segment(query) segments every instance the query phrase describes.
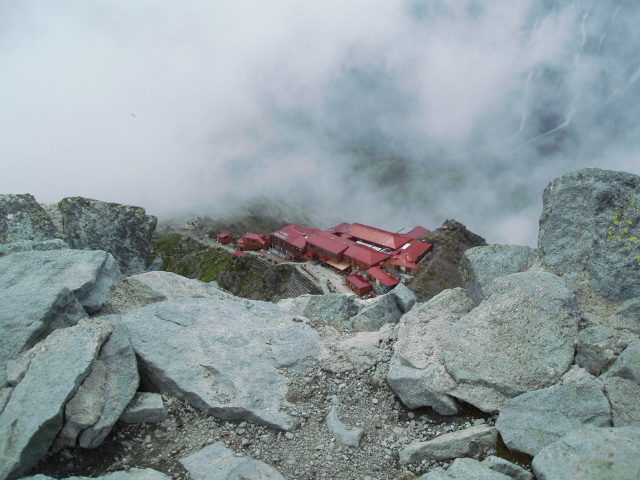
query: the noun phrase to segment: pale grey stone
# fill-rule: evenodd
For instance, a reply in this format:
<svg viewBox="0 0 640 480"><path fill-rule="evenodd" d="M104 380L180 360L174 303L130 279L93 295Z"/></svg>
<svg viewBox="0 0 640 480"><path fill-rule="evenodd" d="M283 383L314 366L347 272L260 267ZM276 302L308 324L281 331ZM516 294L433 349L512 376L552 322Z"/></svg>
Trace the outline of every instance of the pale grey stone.
<svg viewBox="0 0 640 480"><path fill-rule="evenodd" d="M138 392L134 397L121 417L122 420L127 423L154 423L163 421L168 418L168 413L160 394L148 392Z"/></svg>
<svg viewBox="0 0 640 480"><path fill-rule="evenodd" d="M611 406L612 418L612 422L613 426L617 427L629 425L640 424L640 385L630 380L618 377L611 377L604 380L605 393Z"/></svg>
<svg viewBox="0 0 640 480"><path fill-rule="evenodd" d="M69 245L61 239L55 239L51 240L45 240L35 241L31 240L17 241L5 244L0 244L0 256L10 255L9 254L27 251L42 251L55 250L70 249Z"/></svg>
<svg viewBox="0 0 640 480"><path fill-rule="evenodd" d="M513 478L498 471L493 470L483 463L471 458L458 458L452 462L451 466L447 470L437 469L420 477L419 480L444 480L453 479L476 480L509 480Z"/></svg>
<svg viewBox="0 0 640 480"><path fill-rule="evenodd" d="M633 341L623 350L615 361L615 362L610 365L601 376L601 378L619 377L630 380L640 385L640 339Z"/></svg>
<svg viewBox="0 0 640 480"><path fill-rule="evenodd" d="M495 456L487 456L481 463L492 470L501 473L514 480L534 480L533 474L527 470L503 458Z"/></svg>
<svg viewBox="0 0 640 480"><path fill-rule="evenodd" d="M351 329L353 325L352 317L358 314L359 309L355 295L330 293L323 295L309 295L305 306L301 314L312 320L321 321L326 324L338 328Z"/></svg>
<svg viewBox="0 0 640 480"><path fill-rule="evenodd" d="M394 334L392 324L385 324L379 331L371 332L358 332L347 338L339 337L335 339L331 338L322 342L322 349L321 358L324 369L336 373L351 371L361 373L383 361L388 355L388 350L380 347L391 342Z"/></svg>
<svg viewBox="0 0 640 480"><path fill-rule="evenodd" d="M348 428L339 418L336 405L334 404L331 408L329 414L327 415L326 422L328 428L334 435L339 442L347 446L354 448L358 447L364 431L364 429L360 427Z"/></svg>
<svg viewBox="0 0 640 480"><path fill-rule="evenodd" d="M0 478L12 480L25 473L39 462L47 452L63 425L63 409L67 402L75 393L81 383L90 372L101 345L111 332L102 324L87 322L74 327L58 329L33 348L34 352L24 377L14 389L6 406L0 417Z"/></svg>
<svg viewBox="0 0 640 480"><path fill-rule="evenodd" d="M186 278L171 272L155 271L124 278L117 286L109 302L104 307L102 312L110 314L123 314L152 303L183 298L217 298L233 300L238 298L219 289L215 283L205 283L199 280Z"/></svg>
<svg viewBox="0 0 640 480"><path fill-rule="evenodd" d="M452 325L443 347L446 369L458 385L453 395L487 412L498 412L505 400L526 392L540 389L556 383L571 366L578 333L578 322L574 295L564 285L562 279L555 275L538 271L529 271L500 277L493 282L487 298L467 315Z"/></svg>
<svg viewBox="0 0 640 480"><path fill-rule="evenodd" d="M490 450L495 448L497 443L497 432L495 427L480 425L442 435L426 442L419 442L411 444L401 451L399 461L401 465L405 465L409 463L417 463L423 460L443 460L452 459L460 457L476 457L485 454Z"/></svg>
<svg viewBox="0 0 640 480"><path fill-rule="evenodd" d="M180 460L180 462L188 472L193 480L238 480L244 478L254 480L286 480L283 476L273 467L261 461L248 457L241 457L237 456L221 442L217 442L187 457Z"/></svg>
<svg viewBox="0 0 640 480"><path fill-rule="evenodd" d="M490 245L471 248L465 251L461 260L460 267L461 276L464 282L464 287L469 297L473 299L476 304L480 304L484 299L489 288L495 279L509 274L522 272L528 269L536 256L536 251L530 247L511 245Z"/></svg>
<svg viewBox="0 0 640 480"><path fill-rule="evenodd" d="M424 406L431 406L440 414L449 415L458 413L458 404L451 394L456 388L456 384L445 368L443 346L453 324L473 309L474 303L461 288L444 291L424 304L414 308L403 316L397 327L397 337L387 379L392 389L409 408L416 408Z"/></svg>
<svg viewBox="0 0 640 480"><path fill-rule="evenodd" d="M113 472L103 476L93 477L75 476L63 480L171 480L171 478L163 473L150 468L138 469L140 468L133 468L129 470ZM41 474L22 478L24 480L55 480L54 478Z"/></svg>
<svg viewBox="0 0 640 480"><path fill-rule="evenodd" d="M592 375L599 376L606 367L610 365L627 346L633 338L629 334L604 326L593 326L580 331L577 345L575 363L589 371Z"/></svg>
<svg viewBox="0 0 640 480"><path fill-rule="evenodd" d="M403 314L409 312L413 308L417 301L415 293L403 284L399 284L386 295L390 295L395 298L397 304Z"/></svg>
<svg viewBox="0 0 640 480"><path fill-rule="evenodd" d="M388 323L396 324L404 314L398 305L394 296L390 294L385 294L362 302L363 308L354 316L349 319L348 322L344 322L338 326L357 332L362 331L377 331L384 325Z"/></svg>
<svg viewBox="0 0 640 480"><path fill-rule="evenodd" d="M527 393L506 401L496 423L496 427L500 433L506 446L511 450L525 453L534 456L546 446L558 440L568 433L580 429L584 424L600 427L611 425L611 417L610 406L599 382L594 379L590 384L580 383L570 383L563 385L558 385Z"/></svg>
<svg viewBox="0 0 640 480"><path fill-rule="evenodd" d="M121 316L109 316L109 320L127 325L138 359L143 385L183 398L206 413L225 419L242 419L286 430L294 428L294 420L282 410L287 389L287 381L279 369L303 370L319 358L321 337L306 323L294 321L294 316L276 305L265 302L209 299L182 299L156 303Z"/></svg>
<svg viewBox="0 0 640 480"><path fill-rule="evenodd" d="M637 449L640 444L640 427L636 426L613 428L585 428L574 431L557 441L549 445L537 454L531 463L537 480L577 479L582 478L592 480L635 480L640 478L640 456Z"/></svg>

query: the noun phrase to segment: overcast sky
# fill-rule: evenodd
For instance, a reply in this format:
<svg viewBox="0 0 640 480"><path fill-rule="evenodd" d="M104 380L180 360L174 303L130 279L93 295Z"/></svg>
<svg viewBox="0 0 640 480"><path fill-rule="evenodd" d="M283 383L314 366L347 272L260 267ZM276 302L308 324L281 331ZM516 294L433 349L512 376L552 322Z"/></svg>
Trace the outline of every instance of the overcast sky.
<svg viewBox="0 0 640 480"><path fill-rule="evenodd" d="M293 202L304 202L327 223L352 220L394 230L419 224L434 230L447 218L455 218L491 242L535 245L543 189L553 178L583 167L598 167L640 173L640 8L635 0L482 0L363 0L308 2L297 0L245 1L165 0L0 0L0 193L31 193L43 204L76 195L141 206L161 218L178 211L217 215L258 196Z"/></svg>

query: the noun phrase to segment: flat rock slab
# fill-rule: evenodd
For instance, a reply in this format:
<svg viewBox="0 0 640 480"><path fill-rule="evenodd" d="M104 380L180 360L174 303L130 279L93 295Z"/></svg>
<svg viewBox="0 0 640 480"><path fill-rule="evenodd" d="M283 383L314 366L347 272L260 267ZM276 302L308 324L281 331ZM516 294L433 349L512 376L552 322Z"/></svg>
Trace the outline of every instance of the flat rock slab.
<svg viewBox="0 0 640 480"><path fill-rule="evenodd" d="M635 480L640 478L640 458L638 454L640 442L640 426L629 426L616 428L585 428L571 433L546 447L535 456L531 464L538 480L574 479L582 478L592 480Z"/></svg>
<svg viewBox="0 0 640 480"><path fill-rule="evenodd" d="M193 480L237 480L241 479L252 480L286 480L283 476L273 467L261 461L248 457L239 457L231 450L225 447L224 443L220 442L208 446L189 456L179 461L189 473Z"/></svg>
<svg viewBox="0 0 640 480"><path fill-rule="evenodd" d="M162 397L160 394L148 392L137 392L134 397L121 417L122 420L127 423L150 423L161 422L168 418L168 411L164 405Z"/></svg>
<svg viewBox="0 0 640 480"><path fill-rule="evenodd" d="M31 290L34 296L42 289L55 285L68 288L72 292L88 313L96 312L108 301L120 280L120 271L113 257L105 251L85 251L66 249L67 250L21 252L0 258L0 289L19 286L20 288Z"/></svg>
<svg viewBox="0 0 640 480"><path fill-rule="evenodd" d="M575 297L565 286L563 280L555 275L538 271L529 271L500 277L493 282L487 298L467 315L452 325L443 347L446 368L458 385L454 396L488 412L498 412L506 399L555 384L571 366L578 334L578 322Z"/></svg>
<svg viewBox="0 0 640 480"><path fill-rule="evenodd" d="M491 449L495 449L497 442L497 431L495 427L479 425L437 437L429 441L415 443L408 446L400 452L399 464L417 463L423 460L446 460L461 457L470 457L479 456L487 453Z"/></svg>
<svg viewBox="0 0 640 480"><path fill-rule="evenodd" d="M575 363L588 371L595 376L599 376L603 371L607 367L616 360L618 356L627 346L634 339L631 335L614 329L609 327L599 326L592 326L584 329L580 331L577 345Z"/></svg>
<svg viewBox="0 0 640 480"><path fill-rule="evenodd" d="M63 411L67 402L75 393L81 383L90 372L100 348L112 330L102 324L87 322L74 327L56 330L32 350L25 354L26 366L23 378L15 387L7 404L0 416L0 479L14 479L25 473L44 457L63 425Z"/></svg>
<svg viewBox="0 0 640 480"><path fill-rule="evenodd" d="M496 427L500 433L507 447L511 450L525 453L534 456L545 447L573 431L581 429L584 424L598 427L611 426L611 415L609 403L600 383L594 380L590 384L585 382L559 385L527 393L506 401L496 423Z"/></svg>
<svg viewBox="0 0 640 480"><path fill-rule="evenodd" d="M121 316L108 316L110 320L128 325L131 340L138 357L142 381L150 388L183 398L206 413L225 419L242 419L286 430L294 429L293 419L282 410L287 389L287 382L279 368L302 369L319 359L321 338L309 325L294 321L294 316L276 305L264 302L208 299L184 299L156 303Z"/></svg>
<svg viewBox="0 0 640 480"><path fill-rule="evenodd" d="M194 279L189 279L171 272L155 271L124 278L118 285L108 303L104 307L103 312L109 314L123 314L150 304L162 301L184 298L219 298L232 300L238 298L217 288L216 284L207 283Z"/></svg>
<svg viewBox="0 0 640 480"><path fill-rule="evenodd" d="M141 469L135 468L130 469L130 470L114 472L103 476L91 477L74 476L63 480L171 480L171 478L163 473L150 468ZM57 480L51 477L41 474L22 478L25 480Z"/></svg>
<svg viewBox="0 0 640 480"><path fill-rule="evenodd" d="M454 460L450 467L445 470L441 468L436 469L420 477L419 480L446 480L453 479L476 480L513 480L512 476L493 470L482 462L469 458L459 458Z"/></svg>

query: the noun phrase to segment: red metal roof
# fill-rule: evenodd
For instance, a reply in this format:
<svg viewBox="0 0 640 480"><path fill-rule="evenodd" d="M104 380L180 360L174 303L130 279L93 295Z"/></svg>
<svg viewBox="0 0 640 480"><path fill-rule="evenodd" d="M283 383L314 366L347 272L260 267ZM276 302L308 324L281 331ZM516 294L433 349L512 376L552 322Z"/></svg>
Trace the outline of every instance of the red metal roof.
<svg viewBox="0 0 640 480"><path fill-rule="evenodd" d="M293 224L292 224L270 234L298 248L303 249L306 245L306 237L319 231L318 229L308 228Z"/></svg>
<svg viewBox="0 0 640 480"><path fill-rule="evenodd" d="M370 243L384 247L389 248L393 250L401 247L411 239L408 237L358 223L350 224L343 224L333 228L332 231L336 233L343 233Z"/></svg>
<svg viewBox="0 0 640 480"><path fill-rule="evenodd" d="M345 241L336 236L333 235L328 232L318 232L311 235L306 239L307 243L334 255L338 255L346 250L348 246Z"/></svg>
<svg viewBox="0 0 640 480"><path fill-rule="evenodd" d="M403 234L403 235L412 239L415 240L430 232L431 231L421 226L417 226L407 233Z"/></svg>
<svg viewBox="0 0 640 480"><path fill-rule="evenodd" d="M344 252L345 257L359 262L369 267L374 266L388 259L390 255L374 250L363 245L353 244Z"/></svg>
<svg viewBox="0 0 640 480"><path fill-rule="evenodd" d="M371 284L358 274L354 274L347 277L346 276L346 280L352 284L357 288L362 288L371 287Z"/></svg>
<svg viewBox="0 0 640 480"><path fill-rule="evenodd" d="M237 257L236 258L240 257L245 254L245 252L240 250L236 251L233 255L233 257Z"/></svg>
<svg viewBox="0 0 640 480"><path fill-rule="evenodd" d="M420 266L417 264L410 261L403 257L395 257L391 262L392 265L395 265L404 267L412 269L418 269Z"/></svg>
<svg viewBox="0 0 640 480"><path fill-rule="evenodd" d="M376 279L388 287L394 286L400 283L399 281L381 269L377 267L373 267L367 270L367 274Z"/></svg>
<svg viewBox="0 0 640 480"><path fill-rule="evenodd" d="M222 232L217 235L218 238L224 238L232 236L229 234L231 233L226 232Z"/></svg>
<svg viewBox="0 0 640 480"><path fill-rule="evenodd" d="M266 235L261 233L250 232L246 234L241 238L251 239L255 240L262 244L266 243L267 241Z"/></svg>
<svg viewBox="0 0 640 480"><path fill-rule="evenodd" d="M401 253L396 256L402 257L412 262L416 263L428 252L433 248L433 244L420 241L416 240L412 240L407 248L403 249Z"/></svg>

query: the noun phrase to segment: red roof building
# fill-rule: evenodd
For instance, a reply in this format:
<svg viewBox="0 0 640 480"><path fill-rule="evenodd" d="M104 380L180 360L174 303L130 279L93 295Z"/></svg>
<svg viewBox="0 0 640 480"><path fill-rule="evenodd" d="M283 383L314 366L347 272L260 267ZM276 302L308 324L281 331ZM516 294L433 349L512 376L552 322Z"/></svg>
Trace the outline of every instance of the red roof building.
<svg viewBox="0 0 640 480"><path fill-rule="evenodd" d="M421 226L416 226L410 231L404 234L403 235L413 240L416 240L421 237L431 232L427 229Z"/></svg>
<svg viewBox="0 0 640 480"><path fill-rule="evenodd" d="M391 250L397 250L407 243L411 239L408 237L358 223L348 224L343 223L331 229L330 231L339 235L348 235L353 239L357 239L373 245Z"/></svg>
<svg viewBox="0 0 640 480"><path fill-rule="evenodd" d="M367 270L367 274L372 281L386 293L392 289L401 282L399 281L378 267L374 267Z"/></svg>
<svg viewBox="0 0 640 480"><path fill-rule="evenodd" d="M308 236L319 231L319 230L312 228L306 228L295 224L291 224L275 232L270 235L271 241L271 246L281 251L300 258L306 251L306 240Z"/></svg>
<svg viewBox="0 0 640 480"><path fill-rule="evenodd" d="M361 276L356 274L346 277L345 281L347 286L359 296L361 297L365 296L373 291L373 286Z"/></svg>
<svg viewBox="0 0 640 480"><path fill-rule="evenodd" d="M217 235L217 242L224 245L231 243L232 239L230 233L226 232L222 232Z"/></svg>
<svg viewBox="0 0 640 480"><path fill-rule="evenodd" d="M254 251L265 250L269 248L270 244L270 240L266 235L261 233L249 232L241 237L237 242L238 248L243 251Z"/></svg>
<svg viewBox="0 0 640 480"><path fill-rule="evenodd" d="M375 266L381 265L388 261L391 257L390 255L373 249L361 244L352 243L344 253L344 258L350 262L356 269L365 270Z"/></svg>

